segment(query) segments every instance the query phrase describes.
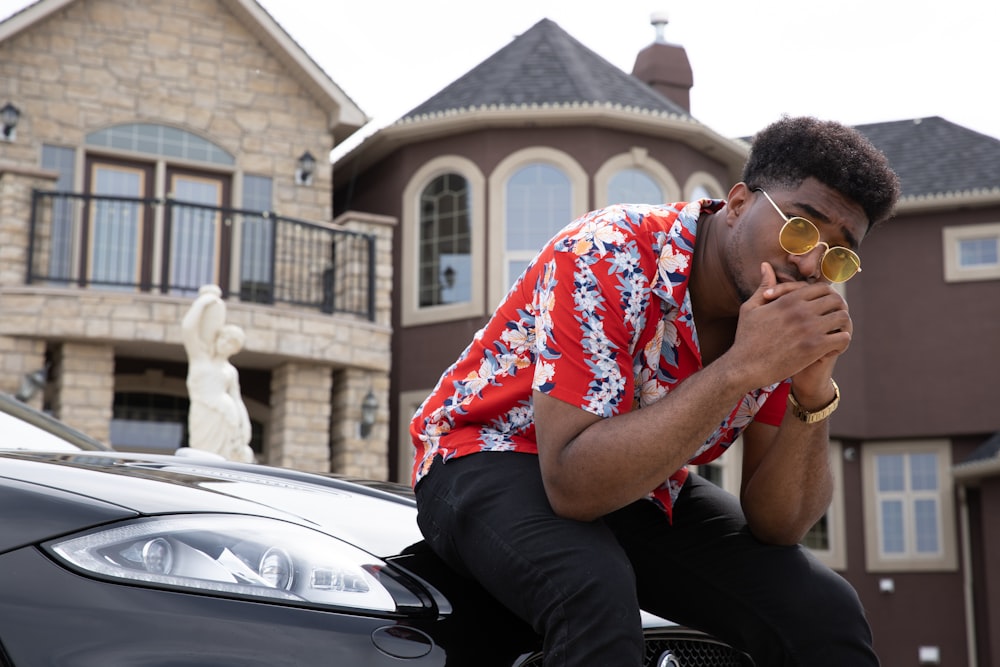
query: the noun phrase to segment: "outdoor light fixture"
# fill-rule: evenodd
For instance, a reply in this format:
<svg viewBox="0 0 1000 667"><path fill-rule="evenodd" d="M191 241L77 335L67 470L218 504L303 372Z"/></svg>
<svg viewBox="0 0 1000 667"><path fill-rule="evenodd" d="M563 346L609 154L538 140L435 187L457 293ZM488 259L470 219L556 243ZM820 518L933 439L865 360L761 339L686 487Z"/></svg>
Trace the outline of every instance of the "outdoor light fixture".
<svg viewBox="0 0 1000 667"><path fill-rule="evenodd" d="M369 390L363 400L361 407L361 413L360 434L362 438L366 438L370 435L375 423L378 406L378 402L371 389Z"/></svg>
<svg viewBox="0 0 1000 667"><path fill-rule="evenodd" d="M32 399L45 385L47 378L47 373L45 368L41 368L23 376L19 387L14 397L21 402L26 402Z"/></svg>
<svg viewBox="0 0 1000 667"><path fill-rule="evenodd" d="M457 272L453 267L448 266L443 270L442 274L444 281L445 286L450 289L454 287L456 280L456 276Z"/></svg>
<svg viewBox="0 0 1000 667"><path fill-rule="evenodd" d="M16 127L20 118L20 110L9 102L0 109L0 139L7 141L14 141L16 137Z"/></svg>
<svg viewBox="0 0 1000 667"><path fill-rule="evenodd" d="M299 185L311 185L316 168L316 159L308 150L299 157L295 174L295 182Z"/></svg>

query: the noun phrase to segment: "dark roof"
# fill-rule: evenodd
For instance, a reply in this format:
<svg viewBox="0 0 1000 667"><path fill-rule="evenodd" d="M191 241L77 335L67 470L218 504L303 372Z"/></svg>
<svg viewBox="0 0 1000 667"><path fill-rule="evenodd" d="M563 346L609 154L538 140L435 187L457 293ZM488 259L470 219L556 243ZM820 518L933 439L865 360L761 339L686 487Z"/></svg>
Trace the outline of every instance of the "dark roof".
<svg viewBox="0 0 1000 667"><path fill-rule="evenodd" d="M858 125L857 129L867 136L887 157L900 179L903 198L993 189L1000 187L1000 140L977 132L935 116L926 118Z"/></svg>
<svg viewBox="0 0 1000 667"><path fill-rule="evenodd" d="M998 432L982 444L968 457L961 463L970 463L988 460L996 458L1000 458L1000 432Z"/></svg>
<svg viewBox="0 0 1000 667"><path fill-rule="evenodd" d="M638 79L624 72L582 44L549 19L543 19L470 71L406 114L403 119L453 110L493 106L502 107L517 107L524 105L618 104L643 110L665 112L688 116L687 112Z"/></svg>

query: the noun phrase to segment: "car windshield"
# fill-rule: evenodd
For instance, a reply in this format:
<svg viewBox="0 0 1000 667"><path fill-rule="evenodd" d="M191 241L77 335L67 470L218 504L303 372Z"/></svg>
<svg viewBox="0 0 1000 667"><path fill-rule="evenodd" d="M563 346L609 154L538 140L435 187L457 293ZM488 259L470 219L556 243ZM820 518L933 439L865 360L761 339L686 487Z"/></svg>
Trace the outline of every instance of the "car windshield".
<svg viewBox="0 0 1000 667"><path fill-rule="evenodd" d="M9 414L0 412L0 441L0 449L12 450L55 451L78 451L81 449L62 438Z"/></svg>
<svg viewBox="0 0 1000 667"><path fill-rule="evenodd" d="M0 394L0 450L21 450L63 452L72 452L84 450L107 450L106 446L47 415L5 394Z"/></svg>

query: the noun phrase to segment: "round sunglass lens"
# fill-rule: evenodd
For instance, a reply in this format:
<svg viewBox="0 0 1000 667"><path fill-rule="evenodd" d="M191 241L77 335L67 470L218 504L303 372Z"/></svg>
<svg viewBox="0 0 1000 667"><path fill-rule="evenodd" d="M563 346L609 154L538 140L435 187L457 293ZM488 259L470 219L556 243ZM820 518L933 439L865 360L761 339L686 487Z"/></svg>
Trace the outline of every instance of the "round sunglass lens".
<svg viewBox="0 0 1000 667"><path fill-rule="evenodd" d="M802 218L795 217L788 220L781 230L779 240L783 248L791 254L803 254L812 250L819 243L819 232L812 223Z"/></svg>
<svg viewBox="0 0 1000 667"><path fill-rule="evenodd" d="M824 276L832 282L838 283L846 281L855 275L859 269L859 260L852 252L845 248L835 247L829 250L823 258L822 269Z"/></svg>

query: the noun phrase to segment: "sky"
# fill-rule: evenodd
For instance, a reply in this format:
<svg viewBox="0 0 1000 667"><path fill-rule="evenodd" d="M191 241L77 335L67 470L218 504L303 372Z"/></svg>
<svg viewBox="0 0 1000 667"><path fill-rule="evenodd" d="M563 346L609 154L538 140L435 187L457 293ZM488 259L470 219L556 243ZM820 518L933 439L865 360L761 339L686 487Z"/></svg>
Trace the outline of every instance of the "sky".
<svg viewBox="0 0 1000 667"><path fill-rule="evenodd" d="M1000 59L1000 3L996 0L843 0L819 3L802 0L615 0L599 3L563 0L259 0L264 7L372 121L356 140L395 120L489 57L544 17L553 20L574 37L624 71L630 73L638 52L653 42L656 33L649 20L654 12L667 14L666 41L684 46L693 69L692 116L721 134L733 137L750 135L784 114L813 116L857 124L937 116L1000 140L1000 112L995 85ZM28 5L28 0L0 0L0 18Z"/></svg>

